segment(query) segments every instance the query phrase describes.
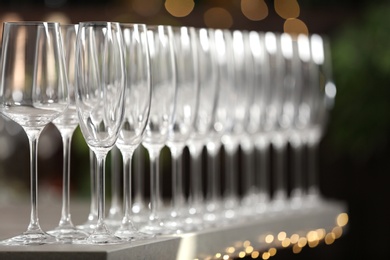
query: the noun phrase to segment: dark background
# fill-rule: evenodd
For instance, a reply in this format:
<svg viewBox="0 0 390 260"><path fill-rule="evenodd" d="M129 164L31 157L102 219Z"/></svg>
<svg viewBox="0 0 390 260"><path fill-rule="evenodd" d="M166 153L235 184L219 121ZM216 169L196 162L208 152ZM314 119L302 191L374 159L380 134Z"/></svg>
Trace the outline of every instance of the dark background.
<svg viewBox="0 0 390 260"><path fill-rule="evenodd" d="M390 229L389 201L390 195L390 66L390 5L388 1L348 0L301 0L299 18L306 23L310 33L328 34L331 41L334 77L337 88L335 104L327 130L320 147L320 176L321 192L325 197L345 201L348 206L349 222L348 231L332 245L328 246L323 244L315 248L305 247L300 254L293 254L291 248L280 250L272 259L387 259ZM54 13L61 13L66 15L69 22L74 23L85 20L116 20L126 22L144 22L150 24L158 23L177 25L205 26L202 14L208 8L215 6L223 6L231 12L234 18L232 29L283 31L284 20L273 11L273 1L266 1L270 13L263 21L250 21L240 14L238 1L198 0L191 14L183 18L175 18L165 11L163 7L158 12L146 15L139 14L129 8L130 1L88 0L48 0L44 1L2 0L0 4L0 18L3 22L10 13L15 13L25 20L42 20ZM1 132L0 137L7 136L7 142L1 139L2 147L9 147L8 153L1 151L0 172L2 182L10 192L28 190L28 181L27 174L21 174L19 168L29 166L14 162L28 161L27 139L22 132L10 137L5 132ZM40 144L40 185L60 193L62 168L60 166L62 149L59 134L49 126L44 135L50 145ZM72 149L73 172L88 172L88 151L79 131L75 132ZM72 174L72 187L74 196L88 197L89 174ZM44 156L49 146L51 150L50 161ZM54 145L53 140L59 144Z"/></svg>

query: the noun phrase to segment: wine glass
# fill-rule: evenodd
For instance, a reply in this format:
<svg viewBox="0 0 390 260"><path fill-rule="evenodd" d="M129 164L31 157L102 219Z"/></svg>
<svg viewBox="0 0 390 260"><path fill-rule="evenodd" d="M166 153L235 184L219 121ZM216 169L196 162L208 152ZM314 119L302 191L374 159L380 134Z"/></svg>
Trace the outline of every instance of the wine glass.
<svg viewBox="0 0 390 260"><path fill-rule="evenodd" d="M287 186L285 173L285 153L287 141L284 134L279 126L283 107L284 95L284 73L285 67L281 46L281 34L270 32L265 32L265 44L269 70L269 91L267 96L268 98L266 105L266 114L260 135L265 135L264 139L260 141L265 143L260 145L268 150L271 142L275 154L273 162L274 169L273 178L272 210L278 211L283 209L287 200Z"/></svg>
<svg viewBox="0 0 390 260"><path fill-rule="evenodd" d="M76 105L79 118L79 123L81 131L88 145L96 155L97 163L97 191L98 199L97 203L98 213L98 217L96 226L94 230L84 242L91 244L108 244L121 242L120 238L113 235L108 228L105 222L105 164L107 155L114 145L118 137L124 118L124 104L126 77L125 65L123 51L123 41L121 28L119 23L113 22L80 22L76 43Z"/></svg>
<svg viewBox="0 0 390 260"><path fill-rule="evenodd" d="M132 158L135 150L141 143L148 119L150 110L151 98L151 81L149 55L147 40L147 29L145 24L126 24L121 24L124 42L124 51L127 76L125 103L125 119L118 138L116 144L122 154L123 160L124 199L124 215L120 226L114 234L126 240L134 240L152 237L148 234L139 232L132 222L132 202L131 177Z"/></svg>
<svg viewBox="0 0 390 260"><path fill-rule="evenodd" d="M230 115L230 107L234 105L234 82L233 84L234 76L233 59L232 55L227 55L232 49L232 36L229 30L215 29L214 36L216 64L216 70L218 77L217 84L219 88L219 93L216 102L214 103L215 107L213 122L213 126L208 133L206 148L208 156L208 161L206 205L206 210L204 214L204 221L210 225L220 224L221 217L224 213L222 200L221 187L220 156L219 158L222 144L221 138L227 129L232 126Z"/></svg>
<svg viewBox="0 0 390 260"><path fill-rule="evenodd" d="M69 104L68 86L60 27L59 23L39 22L4 22L3 27L3 34L2 53L0 63L0 111L4 115L22 126L28 137L30 150L31 206L31 212L30 223L27 229L23 234L7 239L3 243L9 245L27 245L52 243L56 241L55 237L48 234L41 229L38 219L38 179L37 162L38 140L41 133L45 126L58 117L66 110Z"/></svg>
<svg viewBox="0 0 390 260"><path fill-rule="evenodd" d="M68 78L68 88L70 104L67 110L59 117L53 120L53 124L57 127L61 135L63 144L63 179L62 202L61 217L58 226L53 230L48 231L48 233L56 237L61 241L72 242L72 240L83 239L87 237L87 233L77 229L72 223L70 211L70 162L71 144L72 136L78 124L78 120L75 101L75 88L74 84L75 80L75 47L78 24L70 24L68 25L61 25L66 66Z"/></svg>
<svg viewBox="0 0 390 260"><path fill-rule="evenodd" d="M308 181L307 200L310 207L317 206L324 202L323 198L321 196L319 187L318 154L318 148L322 137L329 119L329 111L332 109L337 91L332 75L332 65L330 45L329 39L323 35L314 34L310 36L311 57L315 68L313 71L314 83L312 86L312 102L310 108L310 118L308 127L306 130L306 137L304 141L308 149L308 170L307 183Z"/></svg>
<svg viewBox="0 0 390 260"><path fill-rule="evenodd" d="M144 147L148 150L150 162L150 213L148 222L139 229L145 233L162 234L167 231L163 224L160 214L161 214L162 198L160 187L159 159L161 150L165 145L169 134L173 126L173 117L175 109L176 85L176 77L175 62L173 44L173 32L171 26L160 25L154 26L147 26L148 43L150 56L152 87L152 98L149 118L142 143Z"/></svg>
<svg viewBox="0 0 390 260"><path fill-rule="evenodd" d="M198 103L199 88L197 80L197 75L198 69L197 64L196 43L195 39L196 35L195 28L191 27L182 26L180 27L173 27L173 40L175 56L176 72L176 105L174 115L174 124L168 136L167 145L171 151L172 161L172 203L169 216L163 220L164 226L173 233L183 233L186 226L185 219L186 213L184 212L185 198L183 187L182 155L188 139L193 129Z"/></svg>
<svg viewBox="0 0 390 260"><path fill-rule="evenodd" d="M248 60L253 63L252 76L247 77L252 79L247 84L253 84L252 97L248 110L248 122L245 129L245 134L240 143L244 157L243 161L244 165L243 173L244 177L242 190L244 191L241 208L243 216L251 216L257 213L261 213L265 212L265 208L269 198L268 185L267 161L268 149L264 136L261 132L261 128L265 114L265 108L267 99L269 74L269 70L266 52L263 32L251 31L248 34L249 45L248 49L250 53Z"/></svg>
<svg viewBox="0 0 390 260"><path fill-rule="evenodd" d="M310 51L310 39L306 34L298 34L295 41L297 48L298 60L300 69L298 75L299 81L297 82L300 86L298 101L296 105L296 114L293 126L289 139L292 151L291 155L292 165L291 196L290 194L291 208L301 210L305 203L305 198L303 164L304 141L306 134L305 128L308 126L309 113L308 109L313 101L313 97L312 92L315 74L315 68Z"/></svg>
<svg viewBox="0 0 390 260"><path fill-rule="evenodd" d="M211 130L213 126L216 103L219 92L219 86L217 83L217 67L215 55L214 33L214 29L204 28L198 28L196 31L195 43L197 50L198 77L199 91L198 106L193 129L187 141L187 144L190 155L190 178L189 203L188 213L186 219L186 223L189 229L201 229L203 226L203 217L204 207L202 171L202 154L203 148L207 142L208 134Z"/></svg>
<svg viewBox="0 0 390 260"><path fill-rule="evenodd" d="M283 209L284 206L287 206L288 190L287 159L287 146L289 141L294 141L294 124L298 109L299 99L302 91L301 88L301 68L298 56L298 48L297 41L293 40L293 36L289 34L283 33L279 35L281 61L279 69L282 76L281 87L280 94L279 94L281 102L274 136L272 142L274 146L275 154L275 190L274 209L277 210Z"/></svg>
<svg viewBox="0 0 390 260"><path fill-rule="evenodd" d="M225 189L223 194L224 212L224 218L231 219L237 217L237 210L239 209L238 182L238 153L240 144L244 138L249 118L249 108L252 101L254 87L253 82L253 68L252 57L250 52L249 35L248 31L236 30L231 31L225 31L225 33L229 33L231 37L231 45L228 46L233 58L230 60L233 72L226 76L231 83L229 87L226 83L221 86L224 96L224 103L218 106L225 110L226 118L226 129L221 140L223 144L225 153Z"/></svg>

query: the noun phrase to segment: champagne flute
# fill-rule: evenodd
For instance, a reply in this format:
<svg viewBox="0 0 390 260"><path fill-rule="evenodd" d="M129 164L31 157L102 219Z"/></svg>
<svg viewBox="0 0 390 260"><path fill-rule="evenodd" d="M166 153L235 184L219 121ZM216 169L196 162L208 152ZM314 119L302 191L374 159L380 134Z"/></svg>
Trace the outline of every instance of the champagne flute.
<svg viewBox="0 0 390 260"><path fill-rule="evenodd" d="M319 145L329 119L329 112L333 107L335 97L337 90L332 75L332 62L331 57L330 42L328 38L317 34L310 35L311 58L315 67L313 73L314 81L312 93L311 114L310 121L306 132L307 137L304 141L308 149L308 173L307 180L308 184L307 197L310 206L318 206L320 202L324 202L319 189L318 151Z"/></svg>
<svg viewBox="0 0 390 260"><path fill-rule="evenodd" d="M38 22L5 22L3 26L3 34L2 53L0 63L0 112L22 126L28 137L30 150L31 206L30 224L24 233L6 240L2 243L9 245L27 245L52 243L56 241L55 237L46 233L41 229L38 218L38 177L37 162L38 140L41 133L45 126L58 117L66 110L69 104L68 86L60 27L58 23Z"/></svg>
<svg viewBox="0 0 390 260"><path fill-rule="evenodd" d="M78 26L77 24L71 24L67 25L61 25L66 65L68 76L68 88L70 104L67 110L59 117L53 120L53 124L57 127L61 135L63 144L63 179L62 202L61 217L58 226L53 230L48 231L48 233L56 237L60 240L66 242L72 242L72 240L83 239L87 237L87 233L77 229L72 223L70 211L70 162L71 144L72 136L78 124L78 119L76 110L74 85L75 77L75 45Z"/></svg>
<svg viewBox="0 0 390 260"><path fill-rule="evenodd" d="M196 29L196 35L195 39L197 51L197 58L199 93L198 108L193 129L187 141L187 145L189 149L191 166L190 173L190 184L189 207L186 221L190 229L199 229L203 228L203 217L204 207L202 171L202 152L203 148L207 142L208 135L213 126L215 106L219 92L219 86L217 83L217 70L215 54L214 33L214 29L204 28Z"/></svg>
<svg viewBox="0 0 390 260"><path fill-rule="evenodd" d="M149 53L147 41L147 29L145 24L129 24L123 23L121 25L124 41L124 49L127 78L125 102L125 119L118 138L116 144L122 154L123 160L124 200L124 215L120 226L115 235L126 240L133 240L146 238L150 238L152 235L140 232L134 225L131 217L132 213L131 182L132 176L132 158L135 150L141 143L148 119L150 110L151 98L151 85L150 70Z"/></svg>
<svg viewBox="0 0 390 260"><path fill-rule="evenodd" d="M144 147L148 150L150 161L150 213L148 222L141 227L141 231L158 235L167 231L159 214L161 214L162 198L160 187L159 159L161 150L165 145L170 131L173 125L173 116L175 107L176 87L176 75L174 53L172 38L173 36L172 26L159 25L157 26L147 26L147 32L150 58L152 81L152 96L149 120L145 132L143 143Z"/></svg>
<svg viewBox="0 0 390 260"><path fill-rule="evenodd" d="M113 235L108 228L105 222L105 164L107 155L114 145L118 137L124 118L124 101L125 93L126 75L123 51L123 41L121 28L119 23L113 22L80 22L76 43L76 106L79 118L79 124L83 135L88 145L96 155L97 163L97 173L98 217L96 226L94 230L84 242L91 244L109 244L121 242L120 238Z"/></svg>
<svg viewBox="0 0 390 260"><path fill-rule="evenodd" d="M70 148L72 136L74 131L78 125L78 121L75 104L74 90L75 70L75 43L78 25L76 24L71 24L69 25L61 25L64 45L65 58L68 75L68 81L69 85L68 88L70 99L70 105L63 115L53 121L54 125L57 127L61 134L63 142L64 157L63 168L63 202L59 226L48 232L61 240L83 239L88 235L84 232L76 229L72 222L70 212L70 195L69 191L70 185Z"/></svg>
<svg viewBox="0 0 390 260"><path fill-rule="evenodd" d="M176 93L176 104L174 116L174 125L168 136L167 145L171 151L172 159L172 203L169 216L163 220L165 226L173 233L180 233L184 232L185 224L185 218L186 214L184 213L185 197L183 189L183 180L182 157L186 143L193 129L198 103L199 88L197 80L197 67L196 44L195 38L196 36L195 28L191 27L182 26L180 27L173 27L173 38L176 66L176 82L177 86Z"/></svg>

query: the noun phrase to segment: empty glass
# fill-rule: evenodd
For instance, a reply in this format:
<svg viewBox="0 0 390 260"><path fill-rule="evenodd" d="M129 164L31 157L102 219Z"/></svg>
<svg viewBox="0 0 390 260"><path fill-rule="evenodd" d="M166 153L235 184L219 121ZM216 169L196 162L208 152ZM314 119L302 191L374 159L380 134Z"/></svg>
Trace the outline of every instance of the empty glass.
<svg viewBox="0 0 390 260"><path fill-rule="evenodd" d="M37 162L38 140L41 133L45 126L58 117L66 110L69 104L68 85L65 64L65 59L59 23L37 22L5 22L3 28L2 53L0 63L0 112L22 126L28 137L30 150L31 206L30 224L23 234L8 239L3 242L8 245L27 245L52 243L56 241L55 237L48 234L41 229L38 219L38 179Z"/></svg>
<svg viewBox="0 0 390 260"><path fill-rule="evenodd" d="M176 75L174 53L172 38L173 34L171 26L157 25L159 26L147 26L147 32L150 58L152 81L152 98L149 119L142 144L148 150L150 162L150 214L148 222L141 227L141 231L154 234L161 234L167 231L159 215L161 214L162 198L160 187L159 159L161 150L165 145L173 125L176 93Z"/></svg>
<svg viewBox="0 0 390 260"><path fill-rule="evenodd" d="M80 22L76 43L76 104L81 131L89 147L95 153L97 160L97 172L98 218L96 226L93 232L87 238L86 243L97 244L107 244L120 242L121 239L113 235L109 230L105 222L105 162L107 154L115 144L124 119L124 108L126 76L125 65L123 51L123 41L121 28L119 23L111 22Z"/></svg>
<svg viewBox="0 0 390 260"><path fill-rule="evenodd" d="M149 115L151 102L151 86L150 67L146 25L142 24L121 24L124 42L125 68L126 66L127 77L125 103L125 119L118 138L116 144L122 154L123 160L124 204L124 215L120 227L116 230L115 235L127 240L131 240L147 238L152 236L138 231L132 221L132 191L131 187L132 171L132 159L135 149L139 146L142 141Z"/></svg>
<svg viewBox="0 0 390 260"><path fill-rule="evenodd" d="M63 179L62 202L61 218L58 226L53 230L48 231L49 234L54 235L58 239L65 242L72 242L73 240L84 239L87 237L87 233L77 229L72 223L70 211L70 164L71 166L70 157L72 136L78 124L78 119L76 110L75 97L75 47L78 25L74 24L70 24L68 25L61 25L66 65L68 77L68 88L70 104L67 110L59 117L54 120L53 123L61 133L63 145Z"/></svg>

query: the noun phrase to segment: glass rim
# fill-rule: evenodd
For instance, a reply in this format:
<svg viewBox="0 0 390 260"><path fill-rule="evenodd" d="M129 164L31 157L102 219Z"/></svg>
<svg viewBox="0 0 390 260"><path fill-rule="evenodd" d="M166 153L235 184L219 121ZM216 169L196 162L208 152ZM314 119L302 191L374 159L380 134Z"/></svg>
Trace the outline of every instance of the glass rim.
<svg viewBox="0 0 390 260"><path fill-rule="evenodd" d="M46 25L60 25L60 23L58 22L39 21L38 21L10 21L4 22L4 25L22 25L27 26Z"/></svg>
<svg viewBox="0 0 390 260"><path fill-rule="evenodd" d="M105 26L109 24L115 24L119 26L120 26L121 23L113 21L82 21L77 24L81 25L94 26L92 25L103 26L101 25Z"/></svg>

